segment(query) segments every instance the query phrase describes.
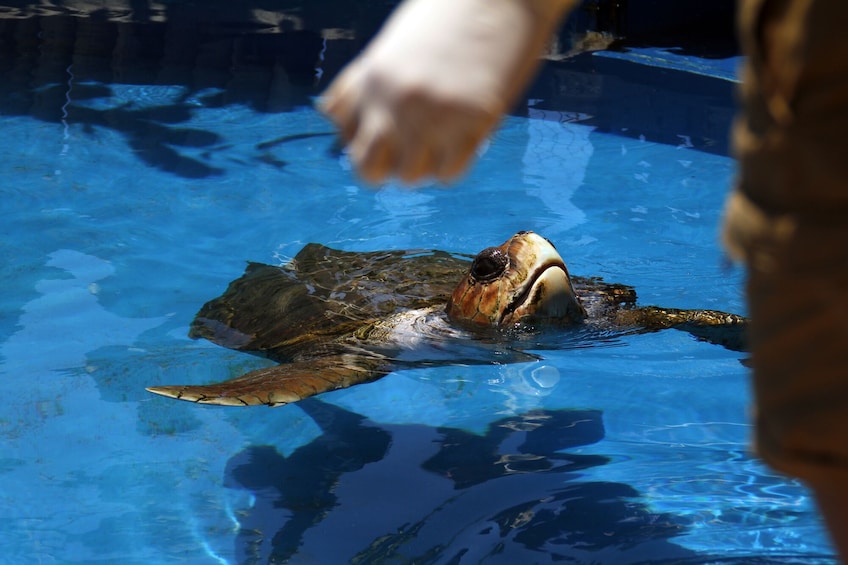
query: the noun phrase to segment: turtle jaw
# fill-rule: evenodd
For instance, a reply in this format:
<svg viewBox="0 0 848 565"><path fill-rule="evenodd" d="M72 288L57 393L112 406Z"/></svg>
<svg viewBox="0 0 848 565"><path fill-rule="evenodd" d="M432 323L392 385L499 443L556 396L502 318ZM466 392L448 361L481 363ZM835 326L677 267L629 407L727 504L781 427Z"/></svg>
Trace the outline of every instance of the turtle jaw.
<svg viewBox="0 0 848 565"><path fill-rule="evenodd" d="M514 296L502 313L498 323L498 327L509 327L528 323L550 325L561 325L578 322L585 317L585 312L576 297L566 267L560 258L559 260L541 265Z"/></svg>

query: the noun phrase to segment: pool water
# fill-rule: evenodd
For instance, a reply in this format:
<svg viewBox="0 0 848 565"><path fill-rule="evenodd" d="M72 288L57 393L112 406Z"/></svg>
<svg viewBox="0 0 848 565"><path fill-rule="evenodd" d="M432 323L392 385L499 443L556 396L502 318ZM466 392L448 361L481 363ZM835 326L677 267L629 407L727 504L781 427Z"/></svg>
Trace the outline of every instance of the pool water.
<svg viewBox="0 0 848 565"><path fill-rule="evenodd" d="M366 186L355 176L328 123L311 106L316 89L281 83L275 98L243 81L184 81L162 72L148 82L104 77L73 61L40 75L39 64L21 54L0 78L2 235L0 345L2 519L0 563L457 563L833 563L836 559L807 492L801 485L768 469L751 454L748 377L741 355L672 330L538 351L542 359L524 364L433 367L398 371L379 381L280 408L236 409L195 405L149 395L146 385L221 381L268 362L187 337L188 326L199 307L241 274L247 260L282 265L310 241L349 251L423 248L473 254L522 230L535 230L554 242L573 272L636 286L641 303L745 313L741 270L727 264L717 241L717 223L735 163L703 133L715 127L715 112L690 113L657 132L613 113L634 102L621 96L571 105L537 93L503 123L466 177L454 186ZM662 81L681 77L654 71L644 84L669 104L658 115L676 115L699 100L666 91ZM617 78L577 73L587 82Z"/></svg>

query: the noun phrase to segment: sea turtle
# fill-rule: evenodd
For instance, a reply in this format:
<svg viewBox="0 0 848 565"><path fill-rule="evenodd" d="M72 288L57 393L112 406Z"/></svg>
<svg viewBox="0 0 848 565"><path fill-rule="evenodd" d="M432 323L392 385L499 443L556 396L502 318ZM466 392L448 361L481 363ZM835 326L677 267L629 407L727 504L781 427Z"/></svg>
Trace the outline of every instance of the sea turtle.
<svg viewBox="0 0 848 565"><path fill-rule="evenodd" d="M529 231L521 231L497 247L488 247L472 258L439 251L391 251L360 253L339 251L314 243L306 245L289 264L281 267L250 262L242 276L231 283L223 295L204 304L191 325L190 337L207 339L221 346L264 356L280 363L221 383L206 385L158 386L147 388L153 393L201 403L239 406L264 404L273 406L294 402L313 395L378 379L401 367L453 364L497 364L535 360L540 357L527 352L527 335L551 327L590 327L602 331L640 332L671 328L683 329L702 339L743 352L745 317L711 310L688 310L636 306L636 293L631 287L594 278L570 277L562 258L548 239Z"/></svg>

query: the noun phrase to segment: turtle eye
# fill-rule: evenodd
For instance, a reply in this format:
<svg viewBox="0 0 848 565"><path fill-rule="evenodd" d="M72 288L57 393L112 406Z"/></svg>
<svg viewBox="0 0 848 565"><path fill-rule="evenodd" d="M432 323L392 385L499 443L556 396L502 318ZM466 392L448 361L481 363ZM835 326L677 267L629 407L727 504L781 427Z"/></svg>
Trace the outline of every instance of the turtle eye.
<svg viewBox="0 0 848 565"><path fill-rule="evenodd" d="M472 263L470 270L471 276L476 280L482 282L490 282L498 278L505 270L509 262L507 257L500 249L492 247L485 249L478 254Z"/></svg>

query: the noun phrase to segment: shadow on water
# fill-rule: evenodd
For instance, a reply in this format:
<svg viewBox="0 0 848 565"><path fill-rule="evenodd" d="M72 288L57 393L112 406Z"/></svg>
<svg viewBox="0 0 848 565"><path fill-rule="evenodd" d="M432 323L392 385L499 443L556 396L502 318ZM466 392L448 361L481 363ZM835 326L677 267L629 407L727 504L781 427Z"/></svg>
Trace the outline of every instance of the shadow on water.
<svg viewBox="0 0 848 565"><path fill-rule="evenodd" d="M258 113L283 112L311 103L311 98L323 87L322 76L331 76L362 47L392 8L389 3L293 2L248 4L212 1L201 8L189 3L164 3L132 2L121 8L114 2L109 10L81 2L66 2L56 6L7 5L0 13L0 116L29 116L52 124L74 124L90 135L95 127L109 129L122 135L130 149L147 165L182 177L199 178L223 174L223 170L204 161L204 156L187 155L187 150L226 151L228 147L221 135L190 124L199 110L239 105ZM115 88L137 86L129 96L122 96Z"/></svg>
<svg viewBox="0 0 848 565"><path fill-rule="evenodd" d="M492 421L483 436L456 428L415 425L378 425L357 414L313 398L297 404L320 426L320 436L285 457L272 446L251 446L231 458L225 472L225 486L250 491L256 501L242 518L235 551L240 563L278 563L310 559L320 562L380 563L553 562L616 562L688 560L696 555L668 540L686 531L684 518L652 512L636 499L640 494L627 484L586 480L580 472L609 462L605 456L562 452L599 442L605 436L600 410L537 410Z"/></svg>
<svg viewBox="0 0 848 565"><path fill-rule="evenodd" d="M120 134L134 154L148 166L185 178L202 178L225 174L223 169L212 164L211 156L226 152L232 145L222 134L200 128L195 118L200 110L240 105L260 114L282 112L308 105L336 73L369 41L396 2L342 2L335 0L236 3L211 0L201 7L185 2L156 4L140 1L110 3L109 10L92 3L75 0L33 7L23 2L8 3L0 12L0 116L29 116L48 123L73 124L89 134L101 127ZM693 78L682 72L670 77L637 65L606 61L588 56L546 66L528 95L539 108L595 116L586 122L603 130L675 143L681 130L690 135L695 148L718 153L726 153L726 129L732 114L731 86L723 82ZM563 28L566 35L583 26L599 24L578 19ZM266 152L258 158L279 169L286 166ZM126 97L115 90L130 84L140 87ZM668 116L668 108L681 106L680 99L689 101L677 115ZM527 113L525 102L513 112Z"/></svg>

